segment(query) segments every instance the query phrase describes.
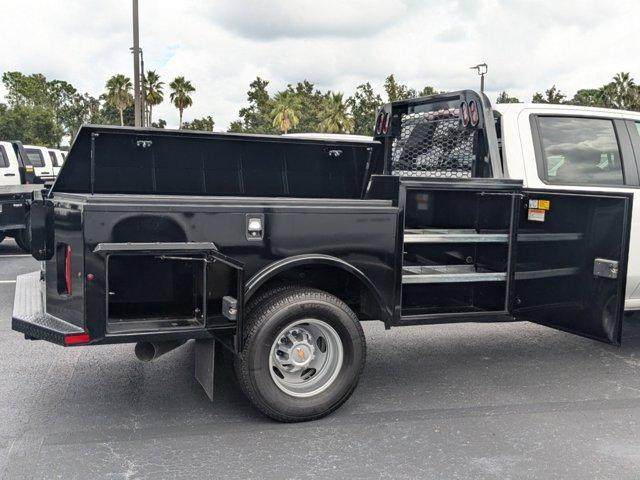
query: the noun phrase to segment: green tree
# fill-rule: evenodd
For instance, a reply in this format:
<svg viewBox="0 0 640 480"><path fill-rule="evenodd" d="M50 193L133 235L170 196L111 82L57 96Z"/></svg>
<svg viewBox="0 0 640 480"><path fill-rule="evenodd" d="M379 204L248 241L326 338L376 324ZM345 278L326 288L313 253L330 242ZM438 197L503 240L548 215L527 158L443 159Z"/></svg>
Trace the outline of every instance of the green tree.
<svg viewBox="0 0 640 480"><path fill-rule="evenodd" d="M388 102L393 102L406 99L418 97L415 89L409 87L403 84L398 83L395 78L393 73L386 78L384 83L384 87L387 97Z"/></svg>
<svg viewBox="0 0 640 480"><path fill-rule="evenodd" d="M546 90L544 95L537 92L533 95L532 102L535 103L562 104L566 97L554 84L550 89Z"/></svg>
<svg viewBox="0 0 640 480"><path fill-rule="evenodd" d="M190 122L185 122L184 129L188 129L192 130L213 132L214 127L215 123L211 115L198 119L195 119Z"/></svg>
<svg viewBox="0 0 640 480"><path fill-rule="evenodd" d="M160 76L153 70L148 70L144 79L145 103L147 107L147 125L152 125L153 121L152 114L153 107L161 104L164 98L163 91L164 82L160 81Z"/></svg>
<svg viewBox="0 0 640 480"><path fill-rule="evenodd" d="M133 98L131 94L132 86L130 78L122 74L116 74L109 79L106 84L106 99L108 103L118 109L120 117L120 126L124 125L124 109L133 104Z"/></svg>
<svg viewBox="0 0 640 480"><path fill-rule="evenodd" d="M190 94L196 91L190 81L186 80L183 76L178 76L168 85L171 89L170 98L174 105L179 111L179 128L182 128L183 111L194 103Z"/></svg>
<svg viewBox="0 0 640 480"><path fill-rule="evenodd" d="M156 122L152 122L151 125L154 128L159 128L164 129L166 126L167 122L163 119L158 119L158 121Z"/></svg>
<svg viewBox="0 0 640 480"><path fill-rule="evenodd" d="M284 91L278 93L273 100L273 107L271 112L273 120L273 126L285 134L286 134L299 123L301 106L299 98L295 94L288 91Z"/></svg>
<svg viewBox="0 0 640 480"><path fill-rule="evenodd" d="M230 132L261 133L276 133L277 129L273 125L273 118L271 114L273 107L273 102L266 88L270 82L257 76L256 79L250 83L247 95L248 106L240 109L239 114L240 119L231 123L229 130Z"/></svg>
<svg viewBox="0 0 640 480"><path fill-rule="evenodd" d="M629 72L619 72L613 77L613 81L603 87L603 92L604 102L609 108L624 109L631 109L636 105L638 94L638 88L635 83Z"/></svg>
<svg viewBox="0 0 640 480"><path fill-rule="evenodd" d="M324 100L321 116L321 120L317 128L322 132L331 133L348 133L352 131L354 126L354 121L348 110L347 103L343 101L343 93L329 93L328 97Z"/></svg>
<svg viewBox="0 0 640 480"><path fill-rule="evenodd" d="M321 115L325 99L328 94L324 94L319 90L315 88L314 84L305 79L303 82L299 82L294 86L288 85L286 91L296 96L299 102L299 109L302 114L300 115L299 122L292 130L302 132L312 132L316 130L321 120Z"/></svg>
<svg viewBox="0 0 640 480"><path fill-rule="evenodd" d="M43 106L19 105L12 108L4 104L0 104L0 138L20 140L25 143L53 147L58 146L62 135L62 130L55 120L49 109Z"/></svg>
<svg viewBox="0 0 640 480"><path fill-rule="evenodd" d="M430 86L426 86L419 92L418 93L417 97L430 96L435 95L441 93L446 93L442 91L438 91L435 87Z"/></svg>
<svg viewBox="0 0 640 480"><path fill-rule="evenodd" d="M5 97L9 107L26 106L32 106L51 107L51 98L49 88L49 83L44 75L40 74L25 75L20 72L14 71L12 72L4 72L2 78L3 85L7 91Z"/></svg>
<svg viewBox="0 0 640 480"><path fill-rule="evenodd" d="M375 93L370 83L368 82L358 86L355 91L354 95L348 99L353 117L354 133L362 135L373 135L375 124L376 113L383 103L383 101L379 94Z"/></svg>
<svg viewBox="0 0 640 480"><path fill-rule="evenodd" d="M520 101L518 98L510 96L506 91L504 91L499 94L497 98L496 103L520 103Z"/></svg>
<svg viewBox="0 0 640 480"><path fill-rule="evenodd" d="M590 89L581 89L576 92L571 100L565 102L572 105L584 106L597 107L606 107L604 92L604 88L594 88Z"/></svg>
<svg viewBox="0 0 640 480"><path fill-rule="evenodd" d="M30 108L39 107L49 111L58 127L60 138L54 145L59 145L62 135L68 135L73 138L79 127L84 123L99 123L99 100L86 93L81 95L70 83L60 80L47 80L45 76L41 74L24 75L20 72L5 72L2 77L3 83L7 91L6 97L10 108L22 106ZM37 113L38 117L42 115L42 111Z"/></svg>

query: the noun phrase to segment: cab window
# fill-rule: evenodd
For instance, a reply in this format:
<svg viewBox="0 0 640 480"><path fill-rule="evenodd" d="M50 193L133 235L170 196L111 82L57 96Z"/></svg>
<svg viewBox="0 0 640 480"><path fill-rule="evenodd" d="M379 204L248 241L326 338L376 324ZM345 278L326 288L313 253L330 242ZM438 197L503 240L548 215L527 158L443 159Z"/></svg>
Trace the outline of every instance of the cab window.
<svg viewBox="0 0 640 480"><path fill-rule="evenodd" d="M541 176L546 182L554 184L579 184L620 185L624 184L624 177L619 146L614 128L613 121L607 119L540 116L538 121L542 155Z"/></svg>
<svg viewBox="0 0 640 480"><path fill-rule="evenodd" d="M41 151L38 149L27 148L25 151L27 155L30 164L35 167L45 167L45 161Z"/></svg>
<svg viewBox="0 0 640 480"><path fill-rule="evenodd" d="M4 146L0 146L0 168L8 168L9 166L9 162L8 157L4 148Z"/></svg>
<svg viewBox="0 0 640 480"><path fill-rule="evenodd" d="M57 157L53 151L48 151L53 166L57 167L61 166L58 164Z"/></svg>

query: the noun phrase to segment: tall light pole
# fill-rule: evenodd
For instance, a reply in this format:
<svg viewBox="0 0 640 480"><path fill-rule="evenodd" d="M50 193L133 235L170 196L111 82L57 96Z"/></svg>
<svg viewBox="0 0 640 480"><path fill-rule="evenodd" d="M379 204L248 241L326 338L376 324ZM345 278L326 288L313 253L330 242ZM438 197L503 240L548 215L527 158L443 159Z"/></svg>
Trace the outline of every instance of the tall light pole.
<svg viewBox="0 0 640 480"><path fill-rule="evenodd" d="M469 67L471 69L475 69L480 77L481 77L481 84L480 91L484 93L484 84L485 76L488 71L488 66L486 63L482 63L475 66Z"/></svg>
<svg viewBox="0 0 640 480"><path fill-rule="evenodd" d="M138 0L132 0L133 12L133 46L134 68L134 125L138 127L142 126L141 117L142 117L141 112L140 75L140 64L139 31L138 8Z"/></svg>

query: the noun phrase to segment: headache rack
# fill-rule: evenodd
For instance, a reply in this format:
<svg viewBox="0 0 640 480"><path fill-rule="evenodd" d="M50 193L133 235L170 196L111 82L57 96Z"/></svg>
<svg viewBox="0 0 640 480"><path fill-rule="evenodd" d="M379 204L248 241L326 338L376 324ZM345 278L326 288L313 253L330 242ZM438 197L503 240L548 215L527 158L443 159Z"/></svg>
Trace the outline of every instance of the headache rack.
<svg viewBox="0 0 640 480"><path fill-rule="evenodd" d="M435 115L431 112L406 113L400 115L400 129L393 141L391 155L391 174L401 176L422 176L438 178L471 178L473 174L473 168L476 162L478 131L463 127L456 110L444 115Z"/></svg>
<svg viewBox="0 0 640 480"><path fill-rule="evenodd" d="M390 174L402 177L440 178L451 179L484 178L502 178L502 170L499 160L498 148L493 117L488 100L484 95L471 91L461 91L396 102L383 106L378 115L376 138L385 142L385 171ZM475 121L469 121L469 111L473 107Z"/></svg>

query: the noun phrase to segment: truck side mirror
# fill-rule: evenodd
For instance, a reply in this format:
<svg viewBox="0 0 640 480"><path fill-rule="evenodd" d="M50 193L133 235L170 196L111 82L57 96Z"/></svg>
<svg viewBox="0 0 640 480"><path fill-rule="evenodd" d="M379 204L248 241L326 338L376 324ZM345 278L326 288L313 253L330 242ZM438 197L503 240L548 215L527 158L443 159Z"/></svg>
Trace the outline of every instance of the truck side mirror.
<svg viewBox="0 0 640 480"><path fill-rule="evenodd" d="M52 259L54 252L54 239L53 220L54 216L53 203L48 200L36 200L32 202L30 209L30 219L31 253L34 258L41 261Z"/></svg>

